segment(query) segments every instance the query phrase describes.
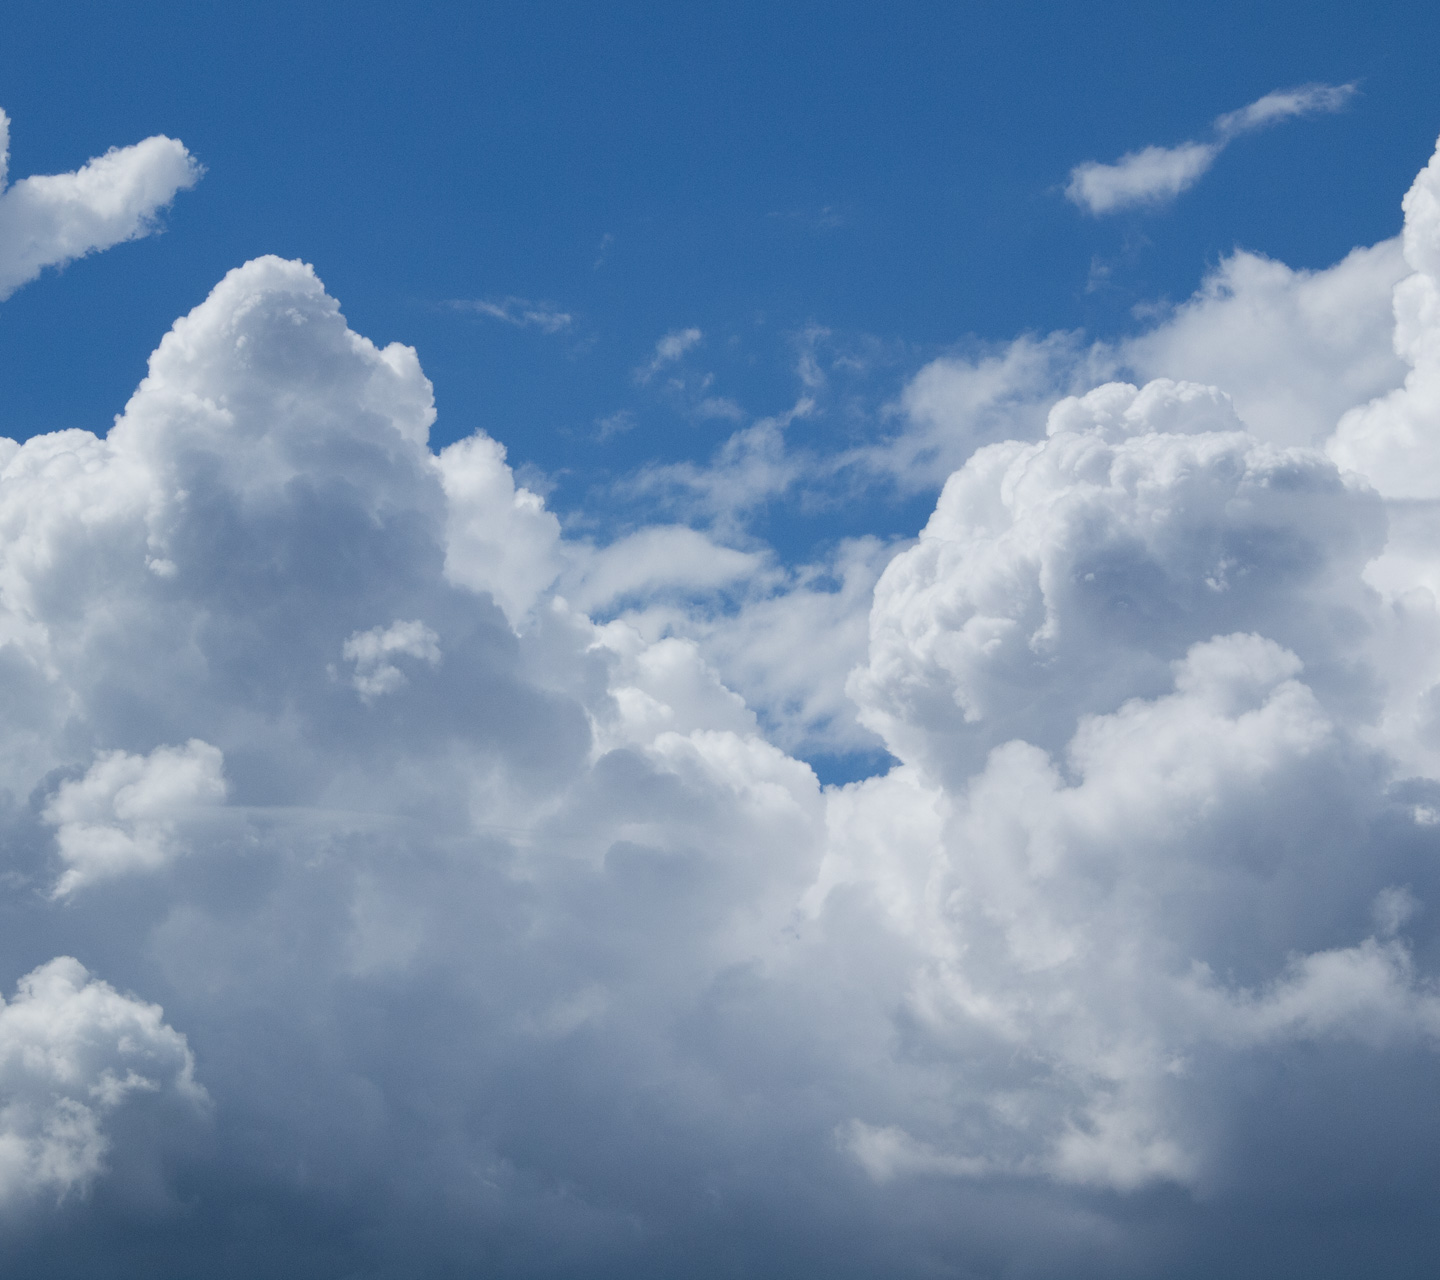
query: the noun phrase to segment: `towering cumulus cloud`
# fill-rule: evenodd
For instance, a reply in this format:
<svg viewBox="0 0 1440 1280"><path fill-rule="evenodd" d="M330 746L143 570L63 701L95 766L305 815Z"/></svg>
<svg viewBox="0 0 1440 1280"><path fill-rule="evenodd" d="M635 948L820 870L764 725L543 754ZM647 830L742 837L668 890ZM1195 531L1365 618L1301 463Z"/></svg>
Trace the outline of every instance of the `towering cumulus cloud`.
<svg viewBox="0 0 1440 1280"><path fill-rule="evenodd" d="M696 645L582 613L583 558L485 435L432 452L433 397L414 351L355 335L308 265L264 257L234 270L159 343L145 379L105 438L74 430L5 445L0 480L0 816L5 852L0 963L16 996L0 1009L0 1258L16 1276L1146 1276L1415 1274L1438 1242L1431 1206L1440 1188L1440 632L1431 366L1439 346L1437 160L1405 200L1407 277L1394 291L1406 384L1346 414L1326 447L1306 443L1326 397L1303 395L1305 429L1286 427L1280 395L1250 424L1221 390L1176 378L1108 383L1050 406L1043 437L983 444L951 475L919 540L891 560L874 589L867 654L847 685L859 720L897 759L886 774L832 788L772 742ZM1200 298L1145 358L1185 360L1184 332L1207 332ZM1388 250L1350 283L1394 280ZM1322 285L1269 272L1269 292Z"/></svg>

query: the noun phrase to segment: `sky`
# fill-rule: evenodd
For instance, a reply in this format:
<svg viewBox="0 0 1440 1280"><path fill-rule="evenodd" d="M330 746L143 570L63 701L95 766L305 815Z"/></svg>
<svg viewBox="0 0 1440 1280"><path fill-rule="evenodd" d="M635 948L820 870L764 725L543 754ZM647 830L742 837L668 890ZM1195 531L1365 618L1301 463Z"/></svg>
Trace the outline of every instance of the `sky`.
<svg viewBox="0 0 1440 1280"><path fill-rule="evenodd" d="M758 1276L1022 1278L1428 1276L1437 1245L1440 1128L1440 171L1431 7L1069 5L20 5L0 47L0 996L0 1265L16 1276L333 1278Z"/></svg>

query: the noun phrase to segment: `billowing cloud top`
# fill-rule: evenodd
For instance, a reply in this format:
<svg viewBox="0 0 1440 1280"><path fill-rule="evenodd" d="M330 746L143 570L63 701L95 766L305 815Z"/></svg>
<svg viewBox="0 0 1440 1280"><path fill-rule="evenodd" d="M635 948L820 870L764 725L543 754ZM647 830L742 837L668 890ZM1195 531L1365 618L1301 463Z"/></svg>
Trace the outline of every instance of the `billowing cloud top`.
<svg viewBox="0 0 1440 1280"><path fill-rule="evenodd" d="M1041 429L1007 440L1003 415L984 418L918 539L887 561L858 545L837 593L799 583L716 638L592 620L583 607L770 571L766 559L658 524L603 552L574 543L483 434L432 453L433 395L414 351L357 336L308 265L264 257L234 270L160 341L144 380L106 437L75 430L4 444L0 464L0 786L9 1003L0 1008L0 1253L14 1274L732 1275L1184 1275L1355 1274L1380 1256L1429 1256L1434 1238L1440 760L1433 356L1440 348L1440 160L1408 196L1396 343L1409 380L1345 416L1326 448L1287 425L1283 399L1247 392L1255 423L1215 387L1167 376L1048 397ZM714 656L786 699L848 652L855 600L869 607L849 692L858 725L881 738L897 763L865 781L824 789L715 671ZM1206 319L1248 289L1307 342L1317 297L1389 289L1397 261L1382 247L1322 280L1232 263L1232 278L1126 359L1225 362ZM910 398L932 429L950 392L990 405L954 368L932 367ZM1031 347L986 373L1004 388L1063 358ZM1308 422L1374 370L1296 400ZM1370 357L1366 324L1326 340Z"/></svg>

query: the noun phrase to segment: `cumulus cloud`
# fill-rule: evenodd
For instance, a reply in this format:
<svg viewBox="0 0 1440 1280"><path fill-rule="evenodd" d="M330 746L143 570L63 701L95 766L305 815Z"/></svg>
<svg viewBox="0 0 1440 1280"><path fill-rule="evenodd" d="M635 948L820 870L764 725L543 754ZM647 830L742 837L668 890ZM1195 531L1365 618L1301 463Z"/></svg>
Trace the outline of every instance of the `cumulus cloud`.
<svg viewBox="0 0 1440 1280"><path fill-rule="evenodd" d="M1097 216L1132 207L1167 203L1196 183L1209 170L1222 151L1236 137L1300 116L1341 111L1357 92L1355 84L1339 85L1313 84L1272 92L1241 109L1220 115L1213 123L1214 141L1188 141L1173 147L1149 146L1126 154L1114 163L1087 162L1073 168L1064 194L1072 203Z"/></svg>
<svg viewBox="0 0 1440 1280"><path fill-rule="evenodd" d="M1397 386L1408 367L1395 351L1392 291L1408 272L1399 237L1353 250L1337 263L1321 270L1299 270L1257 254L1238 249L1207 273L1195 295L1177 306L1154 307L1140 332L1114 342L1089 341L1074 331L1024 336L994 348L939 357L909 378L892 409L893 433L846 453L843 464L861 474L889 478L904 491L938 488L979 446L1007 439L1039 439L1049 411L1060 399L1119 377L1140 383L1164 377L1223 387L1248 431L1279 446L1324 444L1342 414Z"/></svg>
<svg viewBox="0 0 1440 1280"><path fill-rule="evenodd" d="M122 750L104 751L80 779L63 782L44 809L45 820L55 828L58 853L67 868L54 887L58 897L85 884L138 870L156 870L185 850L178 829L185 818L223 802L226 793L221 752L208 744L194 738L182 748L159 747L147 756L131 755Z"/></svg>
<svg viewBox="0 0 1440 1280"><path fill-rule="evenodd" d="M203 1112L209 1099L194 1078L194 1062L184 1037L164 1022L162 1008L118 993L71 957L61 956L21 977L12 1002L0 1005L0 1209L11 1210L42 1194L61 1199L86 1190L105 1170L112 1139L106 1133L109 1116L153 1094L179 1110L181 1122Z"/></svg>
<svg viewBox="0 0 1440 1280"><path fill-rule="evenodd" d="M0 299L8 296L48 266L61 266L73 260L125 241L144 237L157 229L157 218L179 191L193 187L204 170L179 141L160 135L124 148L114 148L70 174L27 177L6 187L9 150L9 117L0 111Z"/></svg>
<svg viewBox="0 0 1440 1280"><path fill-rule="evenodd" d="M1271 1275L1272 1251L1309 1276L1364 1271L1381 1239L1412 1258L1433 1253L1440 1107L1436 1107L1440 630L1424 382L1439 323L1432 165L1406 200L1405 279L1386 245L1314 274L1236 256L1202 293L1123 349L1063 336L931 364L901 402L915 433L818 466L948 478L918 539L853 538L811 566L787 567L741 530L735 512L798 484L807 456L784 448L784 428L816 401L741 431L708 467L639 480L710 520L705 532L664 517L603 544L569 535L483 434L432 452L433 396L415 351L358 336L306 264L265 257L235 269L159 342L144 380L106 436L68 430L0 448L0 830L6 855L0 964L21 986L0 1023L0 1260L15 1274L493 1270L514 1275L798 1274ZM806 743L890 752L874 776L827 788L791 749ZM1377 349L1378 297L1395 287L1399 365ZM1223 336L1244 318L1273 344L1274 369ZM1350 396L1369 397L1322 448L1320 423ZM1282 384L1335 362L1350 364L1286 399ZM1195 374L1236 372L1235 398Z"/></svg>
<svg viewBox="0 0 1440 1280"><path fill-rule="evenodd" d="M1354 250L1338 263L1320 271L1299 271L1260 255L1239 251L1222 260L1191 299L1161 317L1160 322L1125 342L1113 353L1116 364L1143 379L1163 376L1223 384L1248 428L1276 444L1319 445L1330 435L1342 413L1397 385L1406 369L1393 350L1391 292L1406 271L1398 238Z"/></svg>
<svg viewBox="0 0 1440 1280"><path fill-rule="evenodd" d="M1382 493L1395 498L1431 499L1440 493L1440 449L1436 445L1432 428L1440 398L1440 339L1437 335L1437 318L1440 314L1440 158L1432 158L1404 198L1405 227L1402 239L1404 258L1410 271L1394 290L1394 352L1409 367L1403 385L1351 411L1339 424L1330 450L1339 463L1365 475Z"/></svg>

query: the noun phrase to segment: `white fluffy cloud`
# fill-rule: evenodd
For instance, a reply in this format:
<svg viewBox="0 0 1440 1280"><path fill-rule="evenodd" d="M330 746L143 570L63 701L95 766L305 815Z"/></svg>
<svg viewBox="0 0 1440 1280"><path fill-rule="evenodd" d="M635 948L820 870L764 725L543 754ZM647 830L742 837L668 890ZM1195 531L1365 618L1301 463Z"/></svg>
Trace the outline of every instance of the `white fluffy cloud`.
<svg viewBox="0 0 1440 1280"><path fill-rule="evenodd" d="M106 1131L108 1117L148 1095L158 1095L173 1113L157 1112L161 1121L183 1122L204 1111L208 1099L194 1078L194 1064L184 1036L165 1024L161 1008L120 994L71 957L58 957L22 977L12 1002L0 1006L0 1208L9 1210L41 1194L59 1198L84 1191L104 1170L111 1143Z"/></svg>
<svg viewBox="0 0 1440 1280"><path fill-rule="evenodd" d="M1164 667L1195 640L1244 626L1319 647L1329 662L1367 604L1359 570L1383 545L1384 518L1372 494L1346 483L1322 454L1270 447L1246 433L1226 397L1210 387L1159 380L1143 389L1115 382L1052 409L1044 442L986 445L950 478L918 545L892 561L876 589L868 664L852 683L866 722L883 734L901 758L932 761L936 774L960 780L981 763L984 752L1016 736L1054 748L1070 735L1076 716L1161 687Z"/></svg>
<svg viewBox="0 0 1440 1280"><path fill-rule="evenodd" d="M145 379L105 438L74 430L6 445L0 458L1 966L22 983L0 1025L0 1253L15 1274L192 1274L224 1265L256 1273L724 1274L780 1266L791 1274L1265 1274L1240 1228L1263 1217L1308 1274L1353 1274L1371 1242L1324 1225L1334 1203L1398 1205L1376 1227L1425 1251L1435 1187L1440 755L1435 545L1411 534L1430 508L1424 373L1439 327L1432 167L1406 202L1407 279L1395 286L1406 387L1348 417L1325 449L1323 422L1403 372L1378 344L1378 302L1400 272L1390 245L1310 275L1242 255L1145 338L1113 351L1064 337L928 367L904 401L915 434L823 465L909 477L953 471L916 542L860 538L798 571L722 529L726 476L688 477L717 527L648 524L602 548L570 537L485 435L431 452L432 396L415 351L355 335L309 266L264 257L234 270L159 343ZM877 776L828 788L788 748L882 744L896 761ZM774 419L739 438L728 474L783 488L797 467ZM1226 336L1244 321L1275 357Z"/></svg>
<svg viewBox="0 0 1440 1280"><path fill-rule="evenodd" d="M131 146L112 149L71 174L26 177L6 188L10 118L0 111L0 299L8 296L48 266L59 266L89 253L150 234L156 228L156 217L179 192L195 185L203 170L179 141L158 135Z"/></svg>
<svg viewBox="0 0 1440 1280"><path fill-rule="evenodd" d="M221 752L194 738L182 748L159 747L147 756L131 755L122 750L104 751L81 778L62 783L43 811L45 820L56 828L57 850L66 869L55 886L56 895L67 894L84 884L133 871L157 869L185 850L178 830L183 821L223 801L226 793Z"/></svg>
<svg viewBox="0 0 1440 1280"><path fill-rule="evenodd" d="M1386 240L1373 247L1357 248L1336 265L1321 271L1297 271L1271 259L1237 250L1206 277L1195 296L1114 352L1118 364L1142 379L1164 376L1223 385L1247 427L1262 438L1281 445L1323 444L1344 412L1399 383L1405 368L1393 350L1392 289L1405 273L1399 240Z"/></svg>
<svg viewBox="0 0 1440 1280"><path fill-rule="evenodd" d="M1365 475L1382 493L1394 498L1429 500L1440 495L1440 447L1433 428L1440 405L1440 159L1439 155L1430 162L1405 197L1404 259L1411 271L1394 290L1394 351L1410 367L1403 385L1350 412L1340 422L1330 448L1338 462Z"/></svg>

